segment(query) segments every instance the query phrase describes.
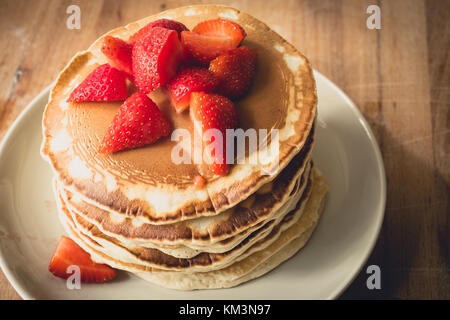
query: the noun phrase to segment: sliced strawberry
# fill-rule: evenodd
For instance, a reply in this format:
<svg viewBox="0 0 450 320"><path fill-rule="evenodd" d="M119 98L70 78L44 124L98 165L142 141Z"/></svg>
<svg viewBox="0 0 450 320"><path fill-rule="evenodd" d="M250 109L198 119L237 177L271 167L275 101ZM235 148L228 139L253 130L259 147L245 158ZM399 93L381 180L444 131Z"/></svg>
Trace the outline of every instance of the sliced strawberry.
<svg viewBox="0 0 450 320"><path fill-rule="evenodd" d="M158 27L153 27L150 31L136 42L132 51L132 66L134 82L141 92L147 94L167 83L176 74L178 66L182 58L182 48L176 31Z"/></svg>
<svg viewBox="0 0 450 320"><path fill-rule="evenodd" d="M66 279L74 273L67 269L71 266L77 266L80 270L80 281L88 283L100 282L104 282L114 278L116 275L116 270L105 264L96 263L91 259L90 255L86 252L76 243L71 239L65 236L62 236L53 255L49 265L49 271L53 273L55 276Z"/></svg>
<svg viewBox="0 0 450 320"><path fill-rule="evenodd" d="M227 174L230 168L230 165L226 163L227 146L226 143L226 129L233 129L237 127L239 122L237 112L232 101L225 97L220 95L201 92L195 92L191 94L190 109L190 116L194 123L196 130L200 130L203 138L205 133L208 129L218 129L222 134L222 145L214 139L210 139L206 146L212 151L216 150L220 150L223 152L211 153L211 158L210 171L214 174L223 176Z"/></svg>
<svg viewBox="0 0 450 320"><path fill-rule="evenodd" d="M208 20L200 23L194 27L193 32L203 35L219 37L228 37L232 39L233 47L236 48L246 36L245 30L238 24L229 20L219 18L219 19Z"/></svg>
<svg viewBox="0 0 450 320"><path fill-rule="evenodd" d="M132 61L131 57L132 55L132 45L128 43L121 39L115 37L109 36L104 36L101 51L110 61L113 66L131 75L132 71Z"/></svg>
<svg viewBox="0 0 450 320"><path fill-rule="evenodd" d="M67 100L69 102L98 101L110 101L125 100L127 96L126 74L118 69L112 67L108 64L103 64L97 68L87 76L85 80L74 89Z"/></svg>
<svg viewBox="0 0 450 320"><path fill-rule="evenodd" d="M185 58L188 62L201 64L207 66L209 62L221 54L229 50L234 48L233 45L232 39L228 37L222 37L202 35L195 33L196 32L182 31L181 36L182 43L184 50Z"/></svg>
<svg viewBox="0 0 450 320"><path fill-rule="evenodd" d="M210 63L209 70L213 72L220 82L218 88L218 92L232 99L238 98L247 92L249 88L255 73L256 62L257 56L257 52L242 45L241 47L231 50L219 56Z"/></svg>
<svg viewBox="0 0 450 320"><path fill-rule="evenodd" d="M174 78L166 85L173 105L178 113L183 112L189 105L191 93L197 91L212 92L218 84L218 81L211 71L205 68L190 67L180 71L175 78Z"/></svg>
<svg viewBox="0 0 450 320"><path fill-rule="evenodd" d="M140 93L135 93L122 104L112 122L106 134L100 147L99 152L104 153L110 153L122 150L130 149L139 147L153 143L163 136L169 135L170 131L170 124L166 116L162 113L154 102L144 94Z"/></svg>
<svg viewBox="0 0 450 320"><path fill-rule="evenodd" d="M189 29L183 24L179 22L167 19L160 19L155 21L151 22L139 30L129 38L129 43L134 43L140 38L144 35L148 33L152 28L156 27L160 27L175 31L178 33L179 39L182 31L189 31Z"/></svg>

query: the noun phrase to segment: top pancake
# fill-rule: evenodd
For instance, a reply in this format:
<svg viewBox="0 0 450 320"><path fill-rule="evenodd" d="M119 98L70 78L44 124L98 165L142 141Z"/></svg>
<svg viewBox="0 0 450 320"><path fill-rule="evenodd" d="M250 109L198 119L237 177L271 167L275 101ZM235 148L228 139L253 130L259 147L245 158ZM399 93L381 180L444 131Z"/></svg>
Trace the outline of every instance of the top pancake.
<svg viewBox="0 0 450 320"><path fill-rule="evenodd" d="M263 23L249 15L228 7L209 5L200 5L169 10L111 31L106 35L112 35L125 39L151 21L164 18L180 21L191 29L199 22L220 17L235 21L246 30L247 36L242 44L258 50L257 72L249 94L236 103L242 129L279 129L279 152L270 152L270 141L268 148L258 152L266 155L266 164L251 164L250 159L259 156L257 152L247 154L245 164L234 164L226 177L210 176L197 164L175 164L171 159L171 151L177 143L168 137L146 147L109 154L101 154L96 151L121 102L83 103L74 104L65 102L72 90L95 68L106 61L99 49L103 36L96 41L88 50L77 54L59 76L51 93L49 102L44 113L43 124L44 139L41 151L43 156L50 162L60 182L69 190L79 193L116 212L126 214L156 224L170 223L202 216L218 214L244 200L264 184L274 179L278 174L303 147L313 124L317 103L315 83L309 63L303 55ZM193 138L193 127L187 112L178 115L174 112L167 97L160 89L149 95L171 121L173 129L184 128L190 131ZM209 181L203 190L195 190L194 179L200 173Z"/></svg>

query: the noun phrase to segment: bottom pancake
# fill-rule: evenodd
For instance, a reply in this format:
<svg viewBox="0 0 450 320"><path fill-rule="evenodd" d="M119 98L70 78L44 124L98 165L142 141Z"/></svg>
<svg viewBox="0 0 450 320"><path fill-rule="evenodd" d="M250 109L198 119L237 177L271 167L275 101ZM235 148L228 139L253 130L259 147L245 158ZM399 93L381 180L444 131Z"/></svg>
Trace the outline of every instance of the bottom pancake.
<svg viewBox="0 0 450 320"><path fill-rule="evenodd" d="M153 283L169 288L184 290L221 288L232 287L265 274L292 256L306 244L317 224L322 210L323 202L327 189L327 182L320 172L314 169L313 176L312 191L301 218L293 225L282 233L273 243L263 249L252 254L245 258L222 269L205 272L185 272L164 270L120 261L114 259L102 252L101 245L77 231L74 224L61 209L60 216L63 224L67 231L76 242L91 255L94 261L107 264L115 268L129 271Z"/></svg>

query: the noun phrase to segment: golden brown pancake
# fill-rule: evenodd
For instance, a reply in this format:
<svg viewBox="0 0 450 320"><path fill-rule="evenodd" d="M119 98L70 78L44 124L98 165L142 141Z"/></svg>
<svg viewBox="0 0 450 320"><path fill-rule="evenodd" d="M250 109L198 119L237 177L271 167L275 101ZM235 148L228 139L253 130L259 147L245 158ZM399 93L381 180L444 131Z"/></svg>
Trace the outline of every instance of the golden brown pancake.
<svg viewBox="0 0 450 320"><path fill-rule="evenodd" d="M121 236L122 232L114 233L108 231L100 224L84 212L73 208L63 189L59 188L58 183L55 184L56 192L61 199L65 206L73 216L79 216L90 223L96 226L101 232L109 237L114 239L123 246L129 248L141 247L157 249L167 254L177 258L192 258L203 252L214 253L224 253L236 247L253 233L261 229L257 234L259 236L253 236L251 240L252 242L256 241L258 237L263 237L269 233L275 224L280 223L284 216L294 209L307 190L307 183L311 170L311 164L309 164L302 176L297 182L288 200L270 216L253 226L249 226L245 230L231 234L227 237L219 241L206 241L204 244L199 241L182 241L178 240L176 243L170 242L157 241L128 238ZM198 232L206 232L197 226L203 224L199 221L198 225L193 223L189 227ZM175 225L165 231L170 234L171 229L179 228ZM150 225L145 228L160 227L159 225ZM132 228L125 231L124 233L132 232ZM190 222L201 219L187 220ZM222 221L229 221L225 217ZM184 221L175 224L184 224ZM129 227L129 225L125 225L124 228ZM120 227L120 223L115 225ZM165 227L169 225L162 225ZM115 228L116 231L120 229Z"/></svg>
<svg viewBox="0 0 450 320"><path fill-rule="evenodd" d="M303 215L290 227L281 233L275 241L261 250L255 252L245 258L223 268L206 272L184 272L163 270L117 260L104 253L102 245L78 231L65 208L60 211L60 218L66 230L77 243L85 250L90 253L92 258L98 263L106 263L118 269L126 270L134 273L146 280L165 287L182 290L207 289L232 287L260 276L268 272L292 256L306 244L315 228L320 217L327 189L327 184L325 179L318 171L314 169L312 182L311 194L306 204Z"/></svg>
<svg viewBox="0 0 450 320"><path fill-rule="evenodd" d="M262 275L290 257L308 241L318 221L327 187L324 177L314 168L311 157L314 140L314 127L317 100L315 83L309 62L303 55L262 22L233 8L213 5L199 5L169 10L113 30L102 36L87 50L76 54L58 77L44 113L42 155L50 163L55 175L55 191L61 221L69 235L97 262L106 263L115 268L130 271L149 281L166 287L185 290L230 287ZM163 18L180 21L191 29L199 22L220 17L237 22L245 29L247 36L242 44L258 51L257 69L253 85L245 97L235 102L242 129L264 129L269 132L268 146L252 152L247 151L244 163L234 164L226 177L212 175L205 164L177 164L172 161L172 152L178 143L167 137L145 147L108 154L100 154L98 150L103 137L122 102L103 102L67 103L66 100L74 88L94 69L107 61L100 49L104 36L111 35L126 40L140 28L152 21ZM188 113L176 113L163 89L158 89L149 95L169 119L173 130L184 129L194 138L194 129ZM199 174L208 180L205 188L197 190L194 180ZM274 128L279 131L279 147L275 143ZM266 162L254 162L259 157L265 158ZM129 82L130 93L137 89Z"/></svg>
<svg viewBox="0 0 450 320"><path fill-rule="evenodd" d="M77 54L58 77L44 114L43 124L44 138L41 153L50 163L59 181L71 192L78 193L109 210L155 224L171 223L183 220L218 214L246 199L264 184L273 180L303 148L313 125L316 113L316 91L312 70L307 59L291 45L260 21L233 8L211 5L200 5L169 10L106 33L125 39L150 21L162 18L168 18L180 21L190 28L202 21L219 17L235 21L248 32L243 44L258 50L258 65L254 83L248 95L236 103L242 129L278 129L280 141L278 152L270 153L270 147L259 151L258 155L267 154L268 164L250 164L250 160L258 156L256 152L247 154L246 163L234 165L227 177L220 177L207 174L199 164L176 164L171 161L171 152L176 142L166 138L146 147L109 154L98 154L98 147L121 102L83 103L74 104L65 102L71 91L94 69L106 61L99 49L103 37L99 38L88 50ZM174 129L181 128L189 130L193 134L193 127L187 113L179 114L175 113L166 95L160 90L150 95L170 120ZM201 173L209 180L203 190L195 190L194 177Z"/></svg>
<svg viewBox="0 0 450 320"><path fill-rule="evenodd" d="M293 209L279 219L279 221L271 221L250 234L237 245L230 250L222 253L218 253L202 252L191 258L176 258L157 249L137 246L130 248L125 246L116 239L106 235L94 225L89 222L85 219L69 210L60 196L60 205L65 211L68 218L72 220L77 230L81 232L88 237L105 247L105 253L108 253L112 258L164 270L174 270L186 272L204 272L222 268L242 259L276 240L280 233L289 227L298 220L301 216L306 203L311 193L311 186L312 182L309 178L305 191L302 196Z"/></svg>
<svg viewBox="0 0 450 320"><path fill-rule="evenodd" d="M302 176L308 163L312 145L312 134L307 144L302 150L270 185L250 196L246 201L242 202L218 215L192 219L170 224L156 225L148 223L136 224L128 217L122 219L111 213L95 206L67 190L62 191L68 207L98 227L107 234L113 237L118 237L123 242L132 242L143 246L154 243L171 246L176 245L186 245L193 248L204 246L210 246L219 241L230 242L230 238L252 227L260 227L260 223L274 216L277 212L297 190L296 186L300 189L304 189L307 177Z"/></svg>

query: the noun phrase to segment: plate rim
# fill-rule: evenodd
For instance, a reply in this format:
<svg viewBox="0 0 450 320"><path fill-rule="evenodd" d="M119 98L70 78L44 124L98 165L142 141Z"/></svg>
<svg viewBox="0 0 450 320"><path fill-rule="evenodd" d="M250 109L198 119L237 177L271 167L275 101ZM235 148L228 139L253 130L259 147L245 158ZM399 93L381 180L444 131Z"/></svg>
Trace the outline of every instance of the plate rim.
<svg viewBox="0 0 450 320"><path fill-rule="evenodd" d="M376 210L373 214L376 214L376 227L367 250L365 253L361 262L345 280L341 286L337 286L325 299L337 299L354 281L371 255L379 237L384 219L385 213L387 191L385 169L383 159L378 143L372 130L369 124L362 113L355 104L342 89L324 75L315 69L313 69L315 79L320 78L329 86L339 94L350 108L355 117L358 119L369 140L371 148L374 152L375 159L377 166L377 175L380 181L380 191L381 203L380 210ZM18 127L29 112L34 108L36 108L37 102L45 96L49 96L54 83L53 82L40 92L20 113L8 129L0 144L0 162L4 155L4 151L10 139L14 134ZM20 297L26 300L31 300L40 299L30 294L15 278L7 263L2 250L0 250L0 267L8 281Z"/></svg>
<svg viewBox="0 0 450 320"><path fill-rule="evenodd" d="M370 241L369 250L367 250L359 266L355 270L344 282L345 284L340 288L336 288L334 292L330 294L330 299L337 299L354 281L361 271L364 265L366 264L372 253L379 237L384 220L386 208L387 186L385 170L382 154L375 136L368 122L362 113L356 105L345 92L327 77L315 69L313 69L314 76L315 78L320 77L337 92L345 101L349 105L351 110L359 120L364 130L368 136L371 146L374 151L378 170L377 174L380 179L380 188L381 204L380 208L381 212L376 212L377 218L375 233Z"/></svg>
<svg viewBox="0 0 450 320"><path fill-rule="evenodd" d="M6 146L11 137L15 132L22 121L26 116L37 104L37 102L45 96L49 96L51 90L56 82L53 82L32 99L30 103L24 108L13 122L0 142L0 164L4 154ZM31 296L28 292L19 282L15 280L15 277L12 273L11 268L7 264L3 252L0 247L0 267L8 281L15 290L20 297L25 300L35 300L39 298Z"/></svg>

